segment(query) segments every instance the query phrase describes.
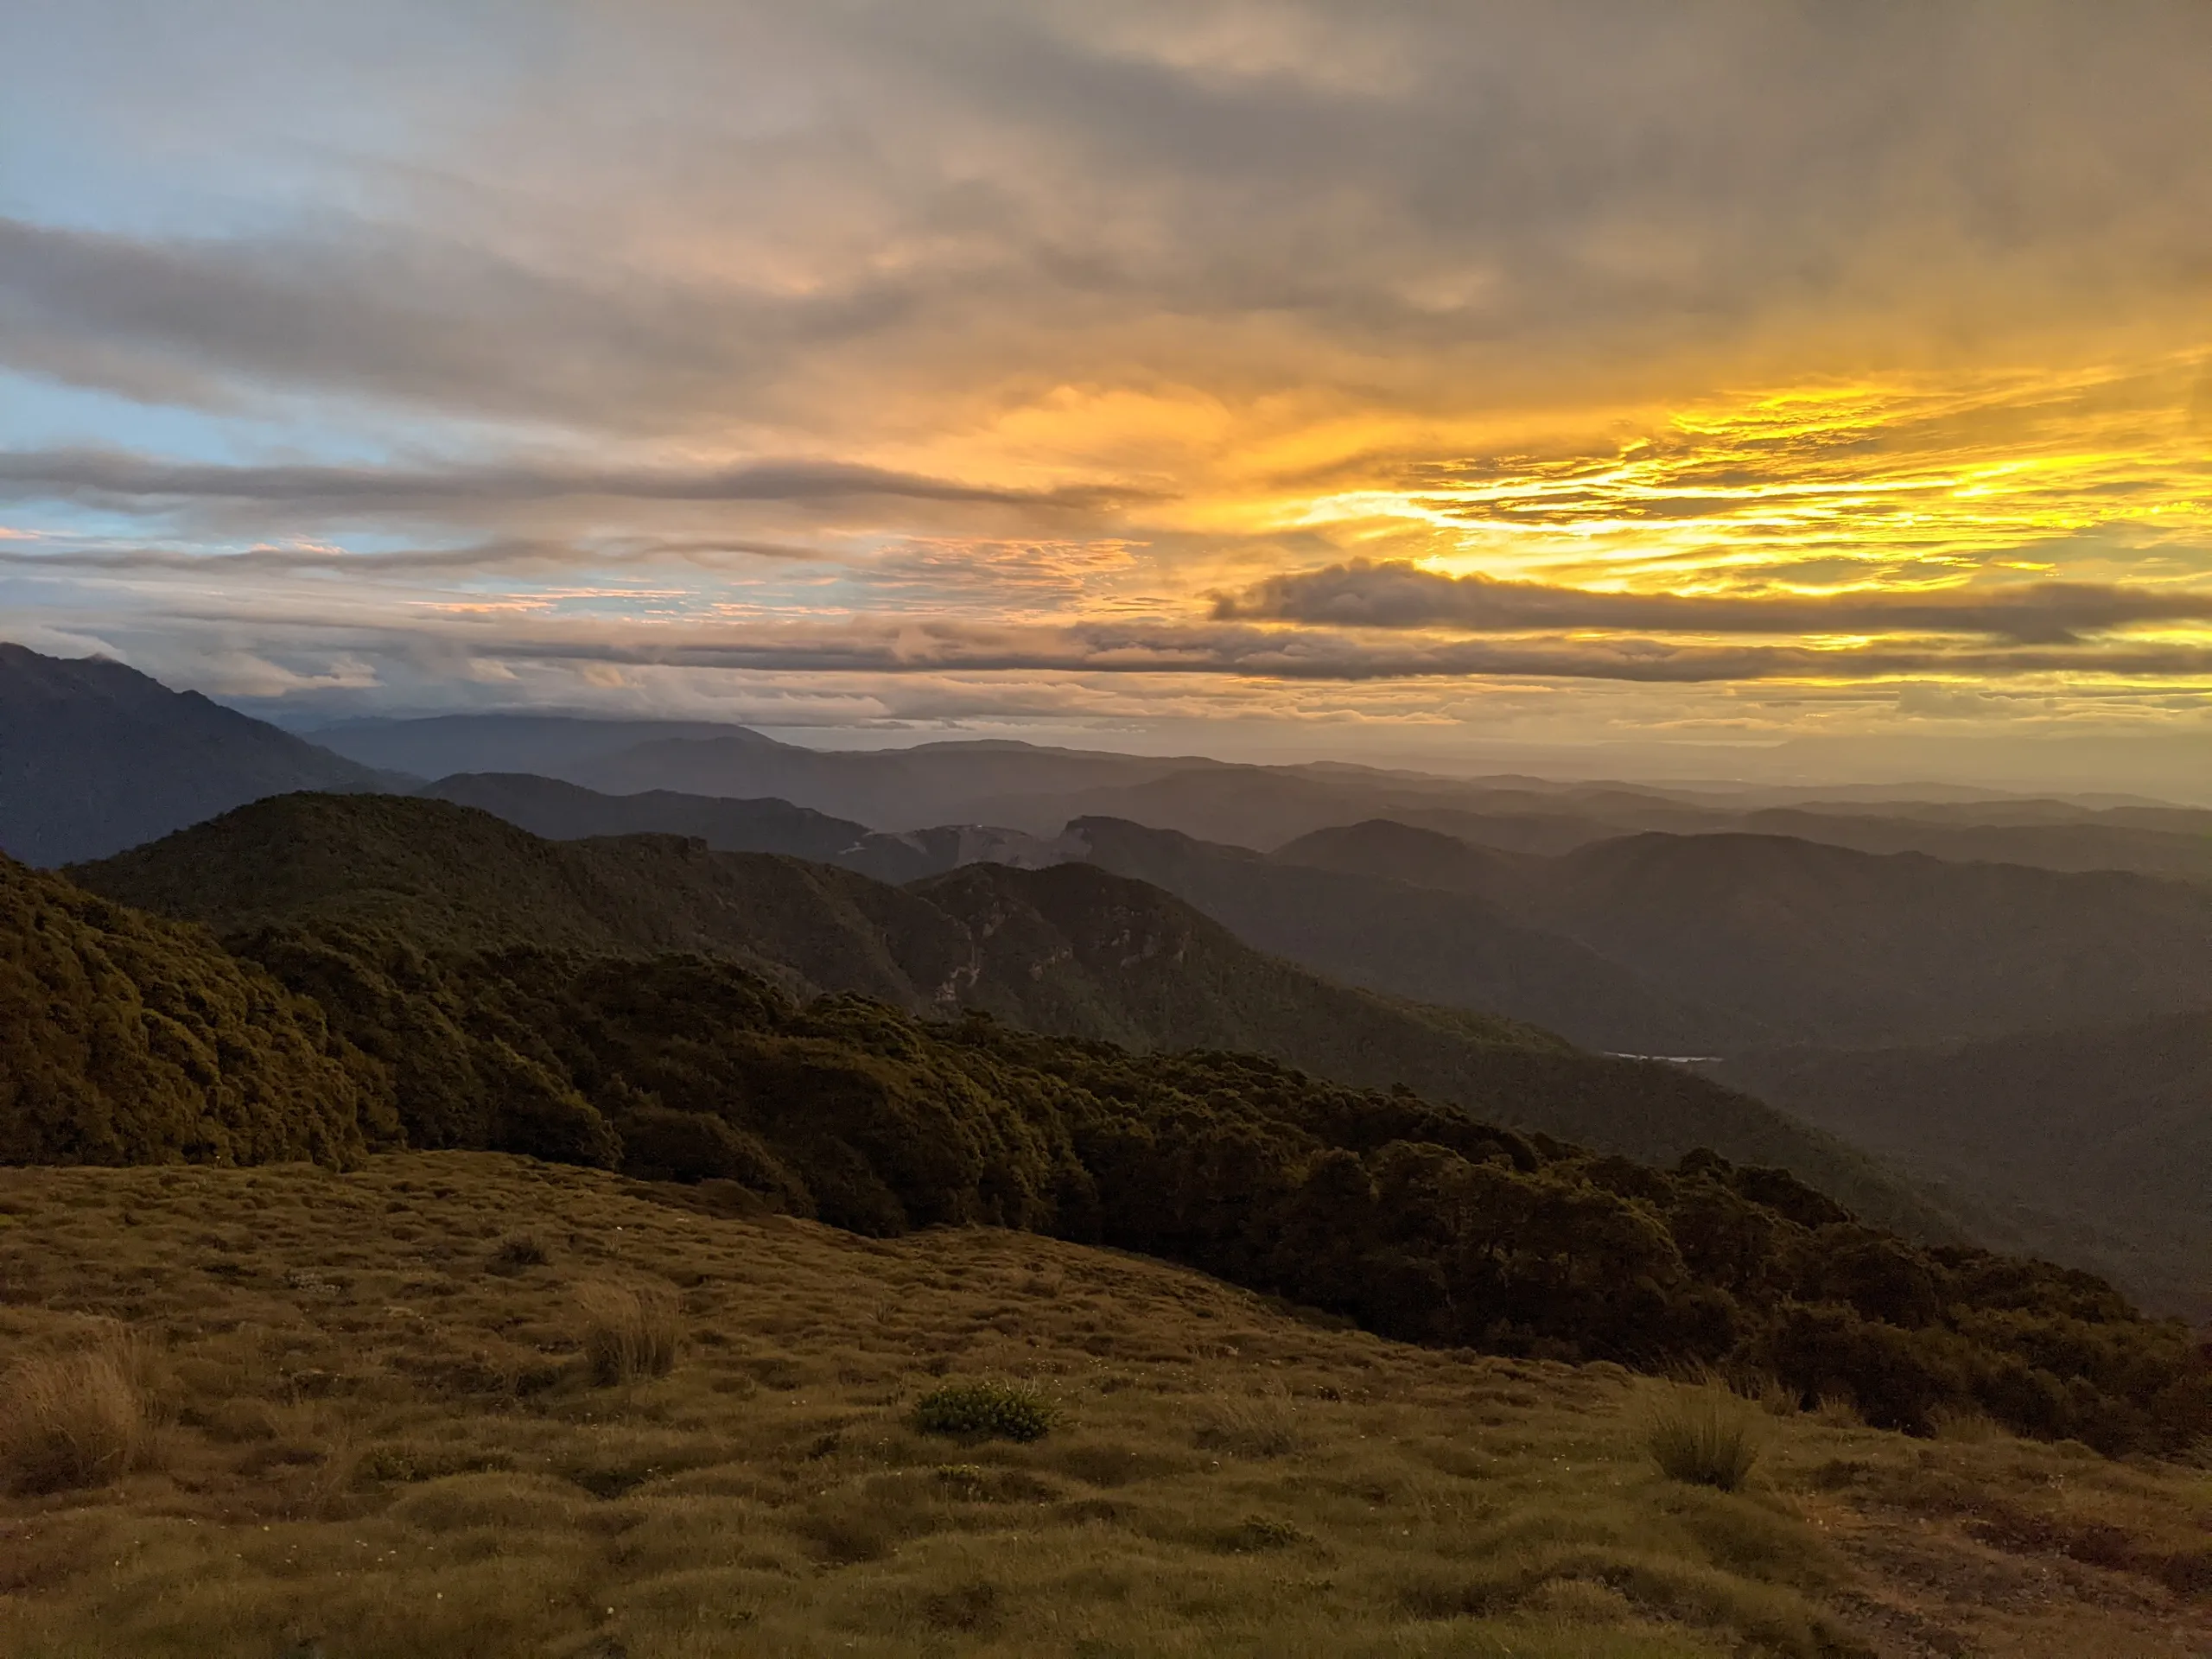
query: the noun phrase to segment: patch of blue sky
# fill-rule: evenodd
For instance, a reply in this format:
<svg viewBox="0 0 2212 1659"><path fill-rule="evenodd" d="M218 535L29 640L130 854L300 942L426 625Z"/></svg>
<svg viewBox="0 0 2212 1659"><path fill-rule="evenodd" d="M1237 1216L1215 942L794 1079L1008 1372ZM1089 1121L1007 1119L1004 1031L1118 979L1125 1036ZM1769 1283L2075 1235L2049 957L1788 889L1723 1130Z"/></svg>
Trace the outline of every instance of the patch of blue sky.
<svg viewBox="0 0 2212 1659"><path fill-rule="evenodd" d="M143 399L105 389L79 385L0 368L0 452L90 448L131 452L178 463L250 465L281 461L338 466L424 466L505 454L567 435L556 429L458 417L430 416L359 400L259 393L250 388L223 388L232 400L219 409Z"/></svg>
<svg viewBox="0 0 2212 1659"><path fill-rule="evenodd" d="M13 0L0 10L0 213L47 225L137 235L264 235L301 214L367 210L420 158L436 155L495 105L519 73L514 32L498 24L514 5L387 0L371 7L274 6L238 0L181 6L141 0Z"/></svg>

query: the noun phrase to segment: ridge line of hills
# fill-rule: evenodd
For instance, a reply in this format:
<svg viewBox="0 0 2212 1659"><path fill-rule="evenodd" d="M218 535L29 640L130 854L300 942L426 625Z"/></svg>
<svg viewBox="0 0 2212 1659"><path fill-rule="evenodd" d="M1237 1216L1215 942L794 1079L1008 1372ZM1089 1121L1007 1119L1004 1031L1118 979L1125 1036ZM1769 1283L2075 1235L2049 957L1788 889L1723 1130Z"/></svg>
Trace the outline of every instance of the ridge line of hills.
<svg viewBox="0 0 2212 1659"><path fill-rule="evenodd" d="M477 804L554 838L675 832L728 849L794 855L904 887L979 861L1026 869L1082 860L1173 889L1241 938L1343 985L1426 1005L1427 1045L1454 1043L1500 1013L1603 1052L1684 1056L1912 1172L1942 1208L1978 1234L2115 1274L2162 1304L2212 1314L2212 1162L2200 1141L2212 1069L2204 899L2212 813L2116 798L2036 800L1953 788L1732 791L1451 778L1333 764L1269 767L972 742L833 757L727 725L505 715L365 724L319 737L416 746L346 757L111 663L0 646L0 848L49 866L114 851L251 799L306 789L423 793ZM823 912L819 982L780 957L749 964L788 988L850 982L922 1007L967 969L957 944L929 983L931 923L896 950L867 942L890 925L828 876L813 876L792 917ZM745 785L748 754L791 768L792 801L652 790L612 797L548 774L630 757L651 738L653 766L715 760L702 777L719 789ZM951 818L1014 812L1013 829L953 823L904 830L819 810L811 774L928 781ZM1151 1027L1089 983L1057 1017L1142 1044ZM508 769L423 785L369 763L483 761ZM687 949L700 927L661 918L653 948ZM1256 1030L1249 1009L1216 1022L1236 1041ZM1032 985L1071 983L1079 966L1055 968ZM1474 1026L1437 1037L1435 1022L1463 1014ZM724 918L718 950L747 959ZM605 927L579 932L576 949L601 949ZM1406 1064L1403 1026L1381 1046ZM1980 1084L2012 1078L2002 1102Z"/></svg>
<svg viewBox="0 0 2212 1659"><path fill-rule="evenodd" d="M528 772L620 793L675 792L718 798L772 798L895 833L957 823L988 823L1050 838L1071 818L1114 816L1216 842L1272 850L1311 832L1379 817L1431 829L1501 850L1556 854L1633 832L1776 834L1874 853L1919 851L1946 859L2212 880L2212 811L2111 798L2042 800L1937 786L1831 790L1567 783L1511 776L1457 778L1332 762L1270 766L1045 747L1001 741L945 742L877 751L820 751L796 747L741 727L697 721L505 715L345 721L302 738L102 658L62 659L0 642L0 779L24 785L0 795L0 849L47 866L103 855L263 796L305 789L403 789L461 772Z"/></svg>
<svg viewBox="0 0 2212 1659"><path fill-rule="evenodd" d="M1165 892L1080 862L1029 871L977 863L899 888L843 869L769 855L715 852L699 842L658 835L548 842L480 810L418 798L298 796L263 802L70 874L92 890L140 908L205 923L227 936L306 925L385 931L447 951L528 945L633 957L690 950L735 962L796 995L849 990L929 1016L974 1007L1039 1032L1138 1047L1254 1052L1357 1087L1403 1085L1485 1116L1633 1156L1670 1161L1702 1145L1733 1160L1781 1165L1884 1224L1923 1236L1958 1236L1957 1223L1861 1155L1758 1102L1670 1065L1582 1053L1546 1032L1467 1011L1418 1004L1343 987L1255 950Z"/></svg>

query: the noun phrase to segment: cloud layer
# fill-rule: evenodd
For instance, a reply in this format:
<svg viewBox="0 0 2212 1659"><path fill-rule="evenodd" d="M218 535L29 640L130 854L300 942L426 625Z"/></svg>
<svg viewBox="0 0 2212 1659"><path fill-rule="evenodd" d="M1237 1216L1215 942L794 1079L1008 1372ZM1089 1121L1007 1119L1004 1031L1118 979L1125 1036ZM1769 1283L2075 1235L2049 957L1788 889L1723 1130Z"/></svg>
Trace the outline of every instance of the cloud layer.
<svg viewBox="0 0 2212 1659"><path fill-rule="evenodd" d="M1956 588L1928 592L1867 589L1815 597L1778 592L1755 596L1594 591L1494 579L1480 575L1452 577L1404 562L1361 562L1268 578L1243 593L1217 597L1215 617L1388 630L1440 629L1475 633L1521 633L1549 631L1641 631L1668 634L1814 635L1923 633L1981 635L2020 644L2071 645L2089 635L2142 623L2212 623L2212 594L2037 581L2004 588Z"/></svg>
<svg viewBox="0 0 2212 1659"><path fill-rule="evenodd" d="M2190 0L1620 3L1618 0L957 0L470 7L205 4L182 18L94 0L0 19L0 630L111 649L208 683L359 704L764 696L825 718L1143 719L1147 699L1184 717L1541 720L1554 737L1736 721L1781 735L1844 709L1866 728L1961 718L2172 727L2202 719L2212 683L2212 353L2202 328L2212 216L2212 12Z"/></svg>

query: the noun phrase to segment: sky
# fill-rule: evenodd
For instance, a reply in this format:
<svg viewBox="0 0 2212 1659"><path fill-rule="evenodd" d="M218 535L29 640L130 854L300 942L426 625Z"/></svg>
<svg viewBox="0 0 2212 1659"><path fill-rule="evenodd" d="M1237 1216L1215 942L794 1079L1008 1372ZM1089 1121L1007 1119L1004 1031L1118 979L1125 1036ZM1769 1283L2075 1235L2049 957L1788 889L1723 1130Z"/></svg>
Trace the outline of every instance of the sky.
<svg viewBox="0 0 2212 1659"><path fill-rule="evenodd" d="M15 0L0 10L0 636L61 655L97 652L296 726L347 715L529 708L734 719L824 744L1008 734L1111 747L1481 766L1516 753L1625 775L1836 770L2212 793L2212 5L2120 0L1310 3L1306 0L379 1Z"/></svg>

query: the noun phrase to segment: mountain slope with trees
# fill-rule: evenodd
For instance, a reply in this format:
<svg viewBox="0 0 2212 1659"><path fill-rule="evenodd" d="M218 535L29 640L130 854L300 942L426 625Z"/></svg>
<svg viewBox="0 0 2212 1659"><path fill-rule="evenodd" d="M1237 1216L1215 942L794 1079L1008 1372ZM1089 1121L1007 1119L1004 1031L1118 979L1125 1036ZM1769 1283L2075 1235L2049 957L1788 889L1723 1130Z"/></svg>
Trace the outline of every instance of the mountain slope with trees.
<svg viewBox="0 0 2212 1659"><path fill-rule="evenodd" d="M1858 1051L1791 1050L1738 1056L1716 1072L1944 1185L1991 1215L1995 1236L2123 1278L2158 1304L2212 1320L2212 1013L2200 1011L2111 1027L2021 1033L1992 1042Z"/></svg>
<svg viewBox="0 0 2212 1659"><path fill-rule="evenodd" d="M373 1145L500 1149L696 1185L702 1205L782 1211L881 1236L939 1224L986 1224L1115 1245L1184 1262L1412 1341L1662 1369L1702 1363L1769 1375L1802 1400L1846 1391L1873 1423L1926 1432L1944 1412L1980 1409L2025 1433L2078 1438L2112 1452L2178 1452L2212 1429L2212 1371L2180 1324L2148 1321L2090 1276L1959 1247L1920 1248L1864 1223L1786 1173L1694 1152L1669 1171L1515 1133L1409 1093L1352 1090L1246 1054L1154 1053L1024 1032L980 1015L931 1023L853 995L797 1003L734 963L696 955L625 959L533 948L433 955L382 929L329 924L241 935L234 949L322 1013L337 1064L358 1083L354 1126ZM58 905L111 935L174 933L42 878L0 890L10 933L35 932ZM297 1154L276 1143L162 1147L155 1155L246 1161ZM254 973L200 942L185 995ZM278 997L246 1024L299 1027L304 1003ZM35 1048L49 1050L55 1013L36 1003L22 1010ZM0 1103L0 1138L23 1144L22 1096ZM82 1151L51 1140L22 1155L72 1162Z"/></svg>
<svg viewBox="0 0 2212 1659"><path fill-rule="evenodd" d="M222 950L203 930L141 914L0 855L0 1162L127 1164L175 1162L249 1163L308 1160L340 1166L359 1160L368 1136L396 1133L397 1122L328 1033L321 1006L283 989L263 970Z"/></svg>
<svg viewBox="0 0 2212 1659"><path fill-rule="evenodd" d="M1165 893L1082 864L1027 871L982 864L899 889L849 872L768 855L722 854L667 836L548 842L480 811L421 798L303 796L266 802L74 874L119 900L207 922L230 936L270 929L367 931L406 939L416 949L480 950L527 945L639 957L690 950L734 961L791 992L856 991L916 1014L944 1014L970 1005L1058 1035L1116 1041L1142 1048L1204 1046L1249 1051L1360 1086L1408 1085L1500 1119L1632 1155L1671 1160L1696 1147L1791 1169L1869 1217L1924 1236L1957 1236L1955 1221L1863 1156L1754 1100L1671 1066L1581 1053L1539 1031L1461 1010L1408 1004L1336 984L1256 950Z"/></svg>

